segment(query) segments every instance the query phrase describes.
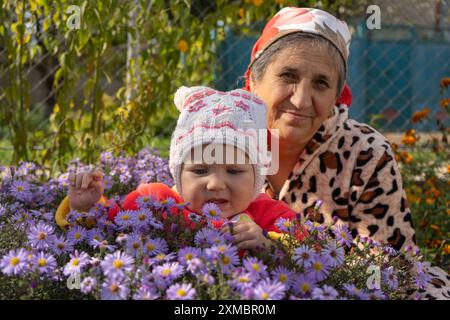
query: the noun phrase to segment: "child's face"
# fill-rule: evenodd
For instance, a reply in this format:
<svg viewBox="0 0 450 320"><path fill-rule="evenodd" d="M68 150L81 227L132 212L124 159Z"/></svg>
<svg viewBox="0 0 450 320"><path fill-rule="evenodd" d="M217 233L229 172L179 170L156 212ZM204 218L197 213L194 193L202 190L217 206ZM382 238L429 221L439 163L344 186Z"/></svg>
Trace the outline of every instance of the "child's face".
<svg viewBox="0 0 450 320"><path fill-rule="evenodd" d="M195 212L200 212L203 205L208 202L215 203L221 209L223 217L227 218L233 215L244 211L249 205L253 198L255 180L255 176L253 167L245 153L235 147L225 145L218 147L223 149L220 155L213 159L218 159L217 163L208 164L204 161L193 161L193 155L197 148L191 149L191 157L186 159L183 164L181 171L181 185L183 200L190 203L189 208ZM206 145L197 147L202 155ZM234 159L230 158L230 154L235 154ZM211 154L215 157L215 152Z"/></svg>

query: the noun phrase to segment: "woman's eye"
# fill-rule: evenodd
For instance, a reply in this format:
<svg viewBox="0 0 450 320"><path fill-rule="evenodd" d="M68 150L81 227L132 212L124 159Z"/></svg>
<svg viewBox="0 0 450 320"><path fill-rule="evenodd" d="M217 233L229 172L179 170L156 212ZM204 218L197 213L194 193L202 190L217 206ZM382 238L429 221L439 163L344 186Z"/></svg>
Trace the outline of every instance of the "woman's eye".
<svg viewBox="0 0 450 320"><path fill-rule="evenodd" d="M291 73L283 73L279 76L282 78L287 81L290 81L291 82L296 80L296 78L295 74Z"/></svg>
<svg viewBox="0 0 450 320"><path fill-rule="evenodd" d="M317 82L316 80L316 84L319 89L325 89L329 88L329 85L327 81L322 80L318 80Z"/></svg>
<svg viewBox="0 0 450 320"><path fill-rule="evenodd" d="M230 169L228 170L227 170L229 174L235 175L244 172L241 170L234 169Z"/></svg>

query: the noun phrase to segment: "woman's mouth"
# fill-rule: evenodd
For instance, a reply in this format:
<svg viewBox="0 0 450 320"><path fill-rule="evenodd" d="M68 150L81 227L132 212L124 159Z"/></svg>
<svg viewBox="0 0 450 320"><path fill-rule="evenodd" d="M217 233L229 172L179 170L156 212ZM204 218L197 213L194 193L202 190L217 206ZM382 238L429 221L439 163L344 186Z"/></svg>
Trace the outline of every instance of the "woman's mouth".
<svg viewBox="0 0 450 320"><path fill-rule="evenodd" d="M313 116L306 114L302 114L295 112L289 111L285 111L286 115L287 114L291 117L296 119L300 119L313 118Z"/></svg>

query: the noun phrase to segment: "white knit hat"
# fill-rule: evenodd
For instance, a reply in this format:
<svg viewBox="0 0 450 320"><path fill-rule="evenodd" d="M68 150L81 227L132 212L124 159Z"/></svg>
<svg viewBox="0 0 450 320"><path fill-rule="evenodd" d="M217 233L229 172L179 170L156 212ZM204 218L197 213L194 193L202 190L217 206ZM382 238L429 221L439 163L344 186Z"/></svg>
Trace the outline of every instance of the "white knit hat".
<svg viewBox="0 0 450 320"><path fill-rule="evenodd" d="M247 91L239 89L227 92L218 91L207 87L198 86L196 87L182 87L177 90L174 99L175 104L181 113L178 119L176 128L172 136L170 150L169 168L174 179L177 190L182 196L181 179L181 167L183 162L193 148L203 145L225 145L234 146L246 153L253 167L255 175L254 198L260 193L264 180L261 169L270 166L270 153L267 148L266 107L260 99Z"/></svg>

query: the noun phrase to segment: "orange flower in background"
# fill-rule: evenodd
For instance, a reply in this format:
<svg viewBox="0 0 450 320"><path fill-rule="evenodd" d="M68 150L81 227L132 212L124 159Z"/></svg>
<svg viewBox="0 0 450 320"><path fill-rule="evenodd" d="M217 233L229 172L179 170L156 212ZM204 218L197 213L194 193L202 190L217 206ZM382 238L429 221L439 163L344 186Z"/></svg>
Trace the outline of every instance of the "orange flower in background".
<svg viewBox="0 0 450 320"><path fill-rule="evenodd" d="M189 45L188 45L187 41L186 41L182 39L178 43L178 49L182 52L184 53L185 52L189 49Z"/></svg>
<svg viewBox="0 0 450 320"><path fill-rule="evenodd" d="M414 143L418 140L413 136L405 136L402 140L403 143L409 145L414 145Z"/></svg>
<svg viewBox="0 0 450 320"><path fill-rule="evenodd" d="M446 172L450 173L450 165L448 165L448 171Z"/></svg>
<svg viewBox="0 0 450 320"><path fill-rule="evenodd" d="M423 110L415 112L412 117L412 121L413 123L417 123L421 121L422 119L427 118L430 111L430 109L426 107Z"/></svg>
<svg viewBox="0 0 450 320"><path fill-rule="evenodd" d="M435 199L431 198L426 198L425 203L429 205L433 205L435 203Z"/></svg>
<svg viewBox="0 0 450 320"><path fill-rule="evenodd" d="M445 244L443 248L443 252L445 255L449 255L450 253L450 246L449 244Z"/></svg>
<svg viewBox="0 0 450 320"><path fill-rule="evenodd" d="M446 89L449 85L450 87L450 77L445 77L441 79L440 84L441 88L442 88Z"/></svg>
<svg viewBox="0 0 450 320"><path fill-rule="evenodd" d="M450 104L450 98L446 98L448 99L442 99L440 102L440 106L444 108L448 107Z"/></svg>
<svg viewBox="0 0 450 320"><path fill-rule="evenodd" d="M413 156L411 154L407 153L406 154L404 158L404 161L406 164L410 164L413 160Z"/></svg>
<svg viewBox="0 0 450 320"><path fill-rule="evenodd" d="M256 6L258 7L262 5L264 1L265 0L252 0L252 3Z"/></svg>

